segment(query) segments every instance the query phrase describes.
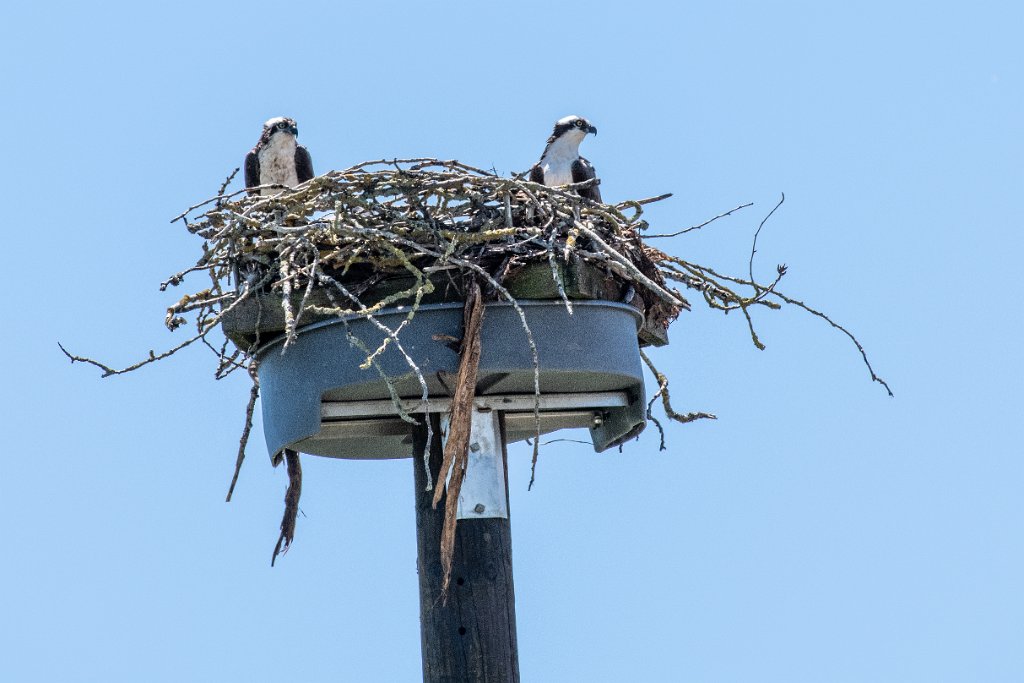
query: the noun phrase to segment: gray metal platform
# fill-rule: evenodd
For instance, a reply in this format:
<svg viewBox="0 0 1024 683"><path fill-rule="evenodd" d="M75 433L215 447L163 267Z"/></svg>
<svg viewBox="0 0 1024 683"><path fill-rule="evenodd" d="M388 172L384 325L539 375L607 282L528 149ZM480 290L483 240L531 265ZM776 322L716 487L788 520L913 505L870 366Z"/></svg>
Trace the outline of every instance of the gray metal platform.
<svg viewBox="0 0 1024 683"><path fill-rule="evenodd" d="M418 365L428 386L430 401L425 407L421 402L422 387L394 342L376 360L376 367L360 369L369 349L377 348L386 335L360 315L324 321L301 328L297 340L282 353L284 339L278 338L258 350L264 430L269 451L274 458L284 447L330 457L380 459L412 457L410 424L399 418L382 373L389 378L408 414L448 411L449 389L458 365L458 354L445 341L462 335L462 303L442 303L422 306L398 335L403 349ZM541 433L572 427L588 427L597 452L638 434L645 424L645 397L637 333L642 318L634 307L610 301L575 301L571 316L561 301L520 301L536 344L540 362ZM481 356L476 395L479 408L503 412L508 443L535 435L534 368L529 344L518 314L509 303L487 303L481 334ZM395 330L407 316L407 307L387 309L374 316L381 323Z"/></svg>

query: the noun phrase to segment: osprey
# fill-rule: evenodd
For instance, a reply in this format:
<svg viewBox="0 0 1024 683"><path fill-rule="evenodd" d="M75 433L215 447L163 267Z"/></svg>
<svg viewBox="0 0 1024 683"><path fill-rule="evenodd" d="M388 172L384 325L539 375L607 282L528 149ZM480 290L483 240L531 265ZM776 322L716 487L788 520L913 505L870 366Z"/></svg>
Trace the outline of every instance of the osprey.
<svg viewBox="0 0 1024 683"><path fill-rule="evenodd" d="M298 132L296 122L292 119L284 117L276 117L265 122L260 139L252 150L245 157L245 178L246 188L252 188L260 185L275 184L293 187L314 177L310 155L306 148L297 144L296 137ZM266 188L260 191L260 195L267 196L278 194L280 189Z"/></svg>
<svg viewBox="0 0 1024 683"><path fill-rule="evenodd" d="M596 177L595 169L588 160L579 155L579 145L588 133L597 134L597 128L584 118L573 115L558 120L538 163L530 169L530 181L550 186L556 186L582 182ZM599 186L595 185L579 190L579 195L597 202L602 202Z"/></svg>

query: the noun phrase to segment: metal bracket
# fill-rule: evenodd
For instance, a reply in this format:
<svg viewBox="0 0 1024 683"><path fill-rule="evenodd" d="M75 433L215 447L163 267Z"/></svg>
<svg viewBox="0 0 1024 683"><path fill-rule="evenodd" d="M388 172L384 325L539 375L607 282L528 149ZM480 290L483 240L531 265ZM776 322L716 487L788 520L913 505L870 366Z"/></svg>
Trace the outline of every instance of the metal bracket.
<svg viewBox="0 0 1024 683"><path fill-rule="evenodd" d="M609 391L582 393L553 393L536 396L532 394L512 395L487 395L474 397L475 410L490 410L532 412L536 406L540 411L557 410L586 409L602 407L624 407L630 403L626 391ZM397 402L390 400L350 401L323 401L321 405L321 419L325 421L376 416L395 416L398 406L409 413L448 413L451 409L451 398L437 396L425 404L419 399L401 399Z"/></svg>
<svg viewBox="0 0 1024 683"><path fill-rule="evenodd" d="M459 494L457 519L508 518L507 491L504 460L498 411L474 407L472 414L468 456L465 475ZM443 442L447 442L448 416L442 418Z"/></svg>
<svg viewBox="0 0 1024 683"><path fill-rule="evenodd" d="M407 458L412 455L410 423L397 414L403 411L414 416L429 413L447 414L451 409L451 398L435 397L425 404L419 399L384 400L346 401L321 400L320 431L288 446L300 452L346 458L373 459ZM626 391L606 392L534 394L505 394L477 396L473 400L474 410L485 413L491 411L503 417L505 444L534 438L538 433L545 434L564 429L579 428L599 429L610 411L626 410L632 400Z"/></svg>

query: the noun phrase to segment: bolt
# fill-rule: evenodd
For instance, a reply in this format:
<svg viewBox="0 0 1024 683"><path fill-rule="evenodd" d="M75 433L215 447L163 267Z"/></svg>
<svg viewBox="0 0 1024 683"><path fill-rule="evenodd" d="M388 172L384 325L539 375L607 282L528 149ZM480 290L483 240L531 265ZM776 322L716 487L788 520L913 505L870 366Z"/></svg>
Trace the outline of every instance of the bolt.
<svg viewBox="0 0 1024 683"><path fill-rule="evenodd" d="M481 503L477 503L474 508L474 512L481 514L485 511L485 507L486 506Z"/></svg>
<svg viewBox="0 0 1024 683"><path fill-rule="evenodd" d="M603 420L603 415L599 414L594 414L593 419L593 427L597 427L603 424L604 418Z"/></svg>
<svg viewBox="0 0 1024 683"><path fill-rule="evenodd" d="M474 452L478 452L481 448L478 442L474 442L469 445L470 450Z"/></svg>

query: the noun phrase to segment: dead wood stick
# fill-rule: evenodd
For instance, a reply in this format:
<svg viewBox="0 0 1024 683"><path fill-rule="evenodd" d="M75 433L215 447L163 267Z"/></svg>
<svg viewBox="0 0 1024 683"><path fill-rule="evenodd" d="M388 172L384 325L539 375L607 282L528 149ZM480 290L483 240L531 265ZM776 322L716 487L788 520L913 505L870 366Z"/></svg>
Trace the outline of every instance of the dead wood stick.
<svg viewBox="0 0 1024 683"><path fill-rule="evenodd" d="M441 539L441 554L443 574L442 594L446 600L450 578L454 548L459 494L465 473L470 438L476 382L481 352L480 337L484 308L479 284L474 280L469 289L464 309L464 330L460 360L449 422L448 436L444 451L438 484L435 488L433 502L435 509L445 489L439 485L450 469L451 474L448 480L444 522Z"/></svg>

